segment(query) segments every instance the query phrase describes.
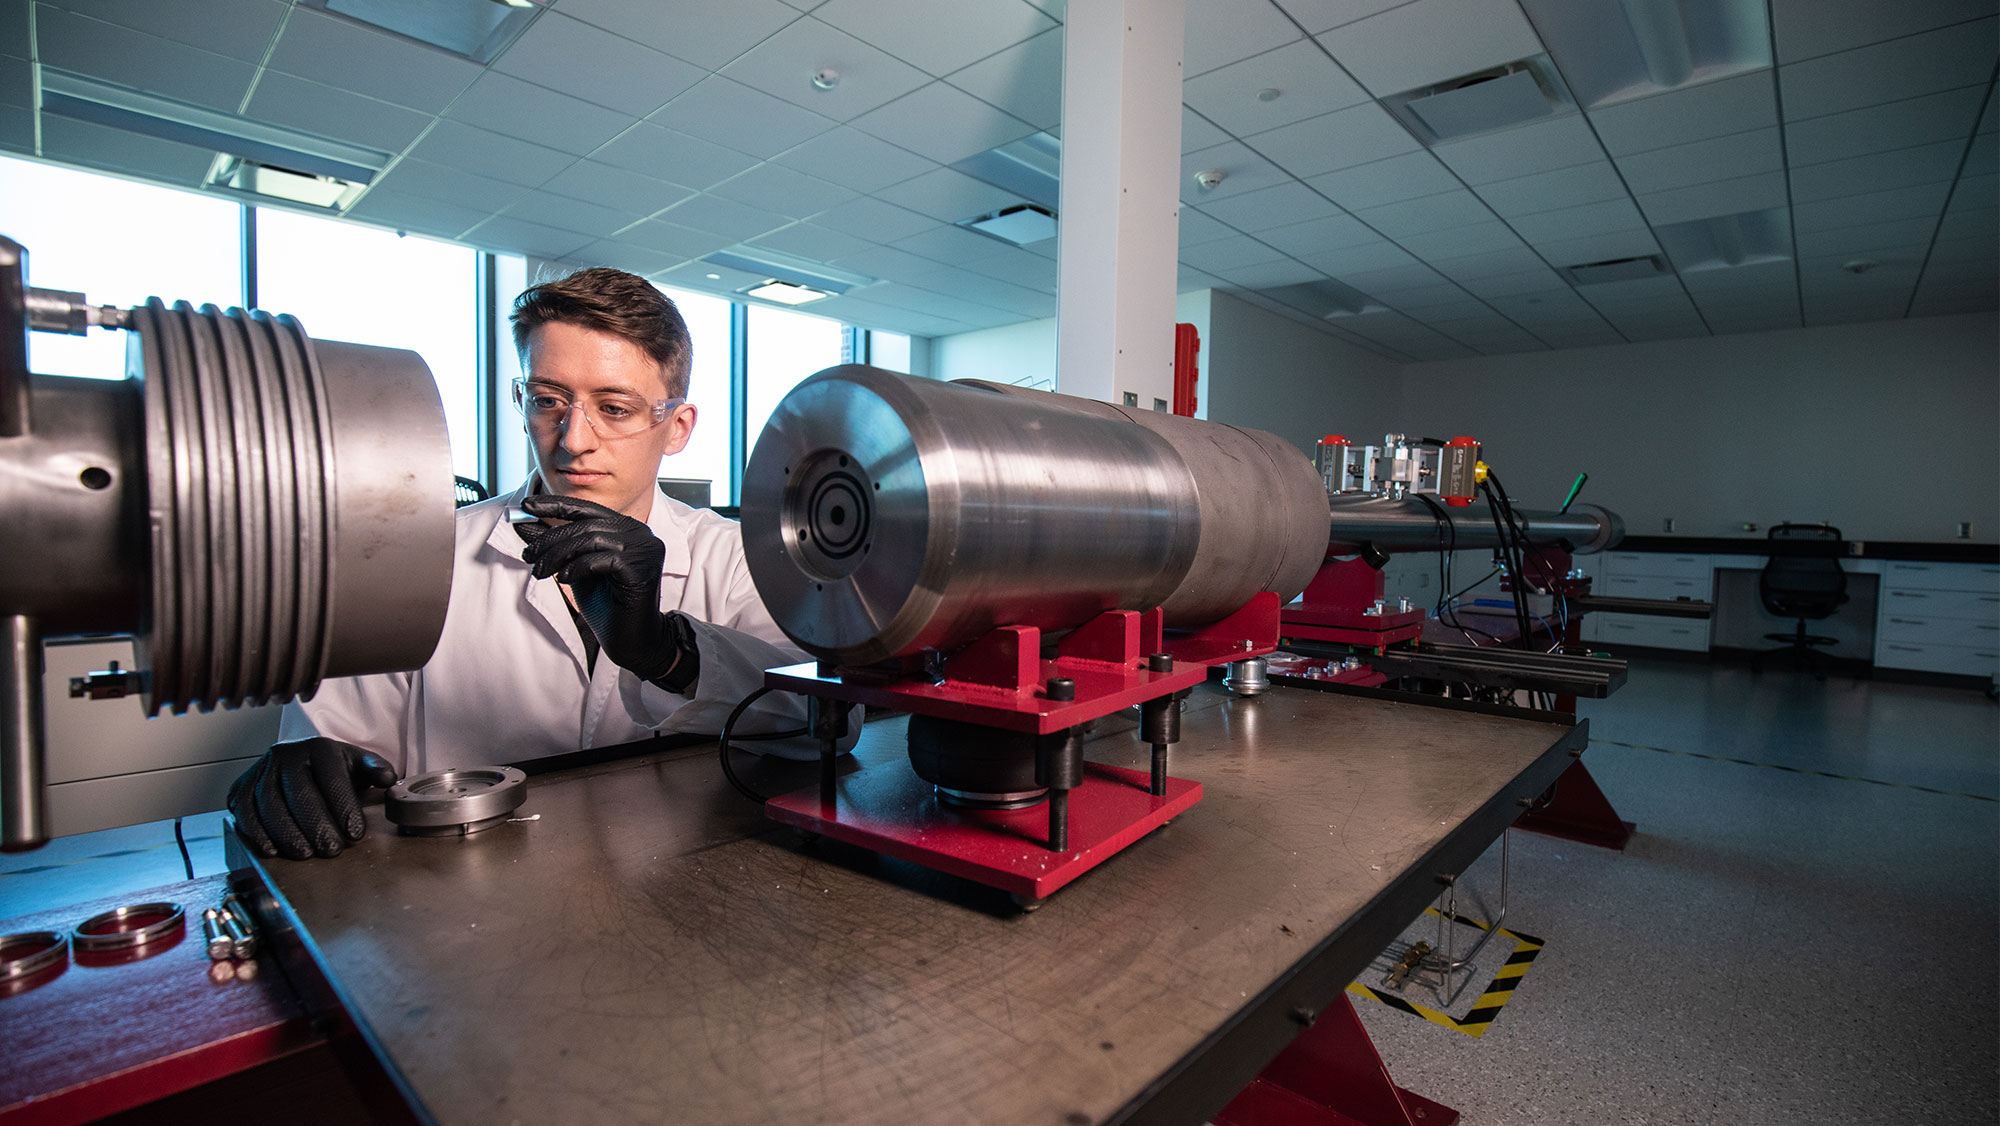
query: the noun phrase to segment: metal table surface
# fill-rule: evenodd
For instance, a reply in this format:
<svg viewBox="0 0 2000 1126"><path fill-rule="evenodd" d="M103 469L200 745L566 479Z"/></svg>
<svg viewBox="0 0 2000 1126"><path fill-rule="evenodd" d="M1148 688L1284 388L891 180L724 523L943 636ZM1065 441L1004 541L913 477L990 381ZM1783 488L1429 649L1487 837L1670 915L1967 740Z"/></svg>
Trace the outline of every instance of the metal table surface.
<svg viewBox="0 0 2000 1126"><path fill-rule="evenodd" d="M368 838L335 862L252 862L238 880L262 878L285 925L417 1107L418 1116L445 1122L982 1122L1072 1126L1107 1121L1200 1122L1222 1106L1437 895L1436 874L1463 870L1582 749L1586 730L1566 723L1278 686L1258 698L1234 699L1211 683L1190 697L1172 771L1206 785L1200 804L1027 914L998 892L779 827L726 787L709 748L662 752L534 778L519 821L467 838L399 838L373 809ZM902 718L868 724L855 757L870 769L906 768ZM1121 717L1092 734L1088 758L1143 768L1148 752ZM766 790L812 783L813 765L759 761L746 773Z"/></svg>

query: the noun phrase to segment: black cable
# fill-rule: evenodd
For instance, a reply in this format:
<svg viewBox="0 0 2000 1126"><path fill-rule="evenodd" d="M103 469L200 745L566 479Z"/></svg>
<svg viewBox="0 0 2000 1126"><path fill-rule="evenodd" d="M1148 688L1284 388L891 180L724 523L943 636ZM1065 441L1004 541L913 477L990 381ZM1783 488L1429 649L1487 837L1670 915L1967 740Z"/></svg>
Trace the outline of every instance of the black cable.
<svg viewBox="0 0 2000 1126"><path fill-rule="evenodd" d="M718 753L720 765L728 782L739 794L761 806L769 800L752 788L738 776L730 760L732 728L750 706L772 690L768 687L760 687L740 701L724 723L718 739ZM808 733L802 728L792 731L740 737L737 742L764 740L794 737Z"/></svg>
<svg viewBox="0 0 2000 1126"><path fill-rule="evenodd" d="M1480 485L1486 491L1489 507L1489 515L1494 526L1504 564L1514 577L1513 605L1520 636L1518 640L1523 649L1529 648L1532 642L1525 604L1525 578L1520 561L1511 550L1512 543L1508 527L1503 522L1502 502L1497 494L1493 476L1489 471L1487 480Z"/></svg>
<svg viewBox="0 0 2000 1126"><path fill-rule="evenodd" d="M1439 527L1441 544L1447 542L1447 531L1449 535L1449 546L1442 550L1439 557L1439 590L1438 603L1432 614L1442 622L1443 598L1449 587L1449 565L1455 546L1455 527L1442 506L1425 494L1416 494L1418 499L1430 508Z"/></svg>
<svg viewBox="0 0 2000 1126"><path fill-rule="evenodd" d="M174 822L174 834L183 862L187 880L192 881L195 877L190 854L183 832L182 817L175 817Z"/></svg>

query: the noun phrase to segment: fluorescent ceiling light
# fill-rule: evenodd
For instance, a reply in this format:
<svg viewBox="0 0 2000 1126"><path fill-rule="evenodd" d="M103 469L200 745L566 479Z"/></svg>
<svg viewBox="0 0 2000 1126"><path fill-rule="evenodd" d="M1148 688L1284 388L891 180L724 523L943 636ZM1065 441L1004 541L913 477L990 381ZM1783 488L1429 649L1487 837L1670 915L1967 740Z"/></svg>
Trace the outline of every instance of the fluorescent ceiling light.
<svg viewBox="0 0 2000 1126"><path fill-rule="evenodd" d="M1622 258L1562 267L1559 271L1573 284L1577 286L1637 280L1669 274L1658 255Z"/></svg>
<svg viewBox="0 0 2000 1126"><path fill-rule="evenodd" d="M44 65L40 70L43 112L214 151L265 165L315 176L326 176L360 184L370 183L390 159L390 154L141 92Z"/></svg>
<svg viewBox="0 0 2000 1126"><path fill-rule="evenodd" d="M797 306L829 297L834 294L774 279L748 289L745 295L792 306Z"/></svg>
<svg viewBox="0 0 2000 1126"><path fill-rule="evenodd" d="M1575 0L1520 0L1579 101L1590 109L1768 67L1772 64L1766 0L1621 0L1580 3Z"/></svg>
<svg viewBox="0 0 2000 1126"><path fill-rule="evenodd" d="M1057 232L1057 222L1054 213L1032 204L1020 204L975 219L962 221L959 225L1017 246L1025 246L1044 241L1055 236Z"/></svg>
<svg viewBox="0 0 2000 1126"><path fill-rule="evenodd" d="M274 167L234 157L220 156L205 182L208 186L330 210L344 210L365 189L366 184Z"/></svg>
<svg viewBox="0 0 2000 1126"><path fill-rule="evenodd" d="M1049 133L1037 133L960 160L950 167L958 171L1035 203L1052 212L1060 206L1059 172L1061 141Z"/></svg>
<svg viewBox="0 0 2000 1126"><path fill-rule="evenodd" d="M1487 133L1545 118L1574 107L1567 90L1547 56L1534 56L1382 99L1384 106L1427 145Z"/></svg>
<svg viewBox="0 0 2000 1126"><path fill-rule="evenodd" d="M487 63L504 51L540 12L533 0L300 0L304 4L482 64Z"/></svg>
<svg viewBox="0 0 2000 1126"><path fill-rule="evenodd" d="M856 274L807 259L758 246L740 245L707 255L700 261L763 278L785 282L829 295L843 294L849 290L872 283L875 279Z"/></svg>
<svg viewBox="0 0 2000 1126"><path fill-rule="evenodd" d="M1681 274L1787 260L1791 257L1791 237L1784 208L1741 213L1657 226L1653 232Z"/></svg>

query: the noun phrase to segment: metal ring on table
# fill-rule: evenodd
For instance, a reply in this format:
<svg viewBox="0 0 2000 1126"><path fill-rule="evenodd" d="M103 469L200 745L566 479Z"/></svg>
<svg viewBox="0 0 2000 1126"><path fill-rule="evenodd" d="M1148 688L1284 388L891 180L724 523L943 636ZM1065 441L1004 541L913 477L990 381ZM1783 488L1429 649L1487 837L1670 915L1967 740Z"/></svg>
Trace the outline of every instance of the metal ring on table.
<svg viewBox="0 0 2000 1126"><path fill-rule="evenodd" d="M68 957L68 946L65 936L52 931L33 931L0 935L0 982L9 982L28 977L55 965L66 962Z"/></svg>
<svg viewBox="0 0 2000 1126"><path fill-rule="evenodd" d="M471 767L438 771L407 778L395 784L385 796L384 813L388 820L398 825L402 834L422 836L469 835L498 824L525 801L527 791L526 774L513 767Z"/></svg>
<svg viewBox="0 0 2000 1126"><path fill-rule="evenodd" d="M161 901L122 906L96 915L77 925L72 933L72 942L78 951L98 952L128 949L149 943L181 930L184 925L184 911L180 904Z"/></svg>

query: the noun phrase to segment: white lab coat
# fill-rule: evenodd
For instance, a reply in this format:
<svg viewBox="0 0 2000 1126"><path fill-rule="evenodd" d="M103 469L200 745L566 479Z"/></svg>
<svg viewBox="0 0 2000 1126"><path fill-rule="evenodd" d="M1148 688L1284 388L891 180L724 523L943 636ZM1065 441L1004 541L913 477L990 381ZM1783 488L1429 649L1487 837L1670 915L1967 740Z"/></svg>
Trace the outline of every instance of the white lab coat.
<svg viewBox="0 0 2000 1126"><path fill-rule="evenodd" d="M421 670L327 680L311 700L287 704L281 717L280 742L323 735L377 751L406 775L457 767L508 763L679 732L715 734L741 699L762 685L762 670L810 659L783 636L759 598L746 567L739 526L715 513L655 495L648 525L666 547L661 584L661 609L678 609L692 618L701 661L692 696L675 695L624 670L601 653L591 674L578 628L554 579L535 580L521 556L525 543L503 513L529 493L532 481L510 494L457 510L453 576L444 628L433 656ZM735 733L752 734L805 726L807 709L801 697L773 691L739 720ZM747 748L794 758L816 755L812 742L803 739L746 744ZM851 747L858 735L858 708L842 746Z"/></svg>

